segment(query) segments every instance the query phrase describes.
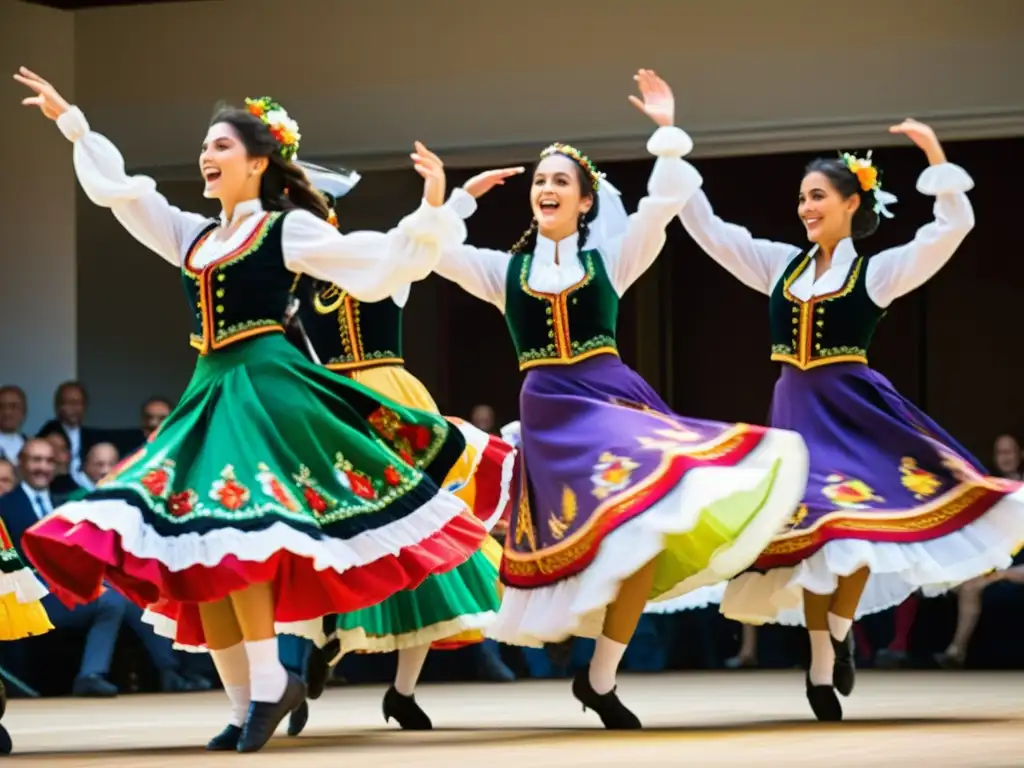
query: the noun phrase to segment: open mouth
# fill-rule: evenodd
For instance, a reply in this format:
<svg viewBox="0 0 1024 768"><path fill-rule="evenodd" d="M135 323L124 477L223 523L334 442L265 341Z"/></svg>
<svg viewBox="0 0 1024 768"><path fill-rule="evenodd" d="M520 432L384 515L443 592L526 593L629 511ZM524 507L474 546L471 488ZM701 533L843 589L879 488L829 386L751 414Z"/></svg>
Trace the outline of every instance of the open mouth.
<svg viewBox="0 0 1024 768"><path fill-rule="evenodd" d="M221 176L221 170L214 168L203 168L203 174L204 180L208 183L218 180Z"/></svg>
<svg viewBox="0 0 1024 768"><path fill-rule="evenodd" d="M540 202L539 207L542 211L548 212L552 212L558 209L560 205L557 201L551 200L545 200Z"/></svg>

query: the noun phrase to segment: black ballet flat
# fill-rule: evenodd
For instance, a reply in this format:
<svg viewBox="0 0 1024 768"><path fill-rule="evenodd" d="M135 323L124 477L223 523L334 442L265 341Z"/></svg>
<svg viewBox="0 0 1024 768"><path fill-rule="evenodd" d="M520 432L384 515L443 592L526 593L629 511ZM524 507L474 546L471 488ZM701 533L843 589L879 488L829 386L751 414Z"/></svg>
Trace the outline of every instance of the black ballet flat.
<svg viewBox="0 0 1024 768"><path fill-rule="evenodd" d="M330 676L330 670L329 661L340 651L340 641L333 640L322 648L313 647L308 656L306 664L305 675L308 699L315 700L319 698L325 690L327 682Z"/></svg>
<svg viewBox="0 0 1024 768"><path fill-rule="evenodd" d="M307 700L302 702L301 706L289 714L289 719L287 729L287 735L290 737L296 737L301 734L307 724L309 716L309 709Z"/></svg>
<svg viewBox="0 0 1024 768"><path fill-rule="evenodd" d="M242 732L241 728L230 723L218 734L209 741L206 746L206 750L211 751L236 751L239 740Z"/></svg>
<svg viewBox="0 0 1024 768"><path fill-rule="evenodd" d="M597 713L606 729L613 730L626 730L641 729L642 725L638 717L621 702L616 693L617 687L605 694L596 694L589 681L589 665L577 672L573 680L572 689L573 696L583 705L583 711L589 709Z"/></svg>
<svg viewBox="0 0 1024 768"><path fill-rule="evenodd" d="M812 685L808 674L806 680L806 696L814 714L819 721L828 722L837 722L843 719L842 707L833 687L828 685Z"/></svg>
<svg viewBox="0 0 1024 768"><path fill-rule="evenodd" d="M847 698L852 692L855 685L855 654L853 634L851 629L843 641L838 641L832 638L832 643L835 654L835 661L833 671L833 686L838 693Z"/></svg>
<svg viewBox="0 0 1024 768"><path fill-rule="evenodd" d="M11 755L13 748L13 744L9 733L5 727L0 723L0 756Z"/></svg>
<svg viewBox="0 0 1024 768"><path fill-rule="evenodd" d="M241 753L258 751L272 738L277 727L285 717L301 707L306 701L305 684L295 675L288 672L286 689L279 702L251 702L245 724L238 742L237 751Z"/></svg>
<svg viewBox="0 0 1024 768"><path fill-rule="evenodd" d="M403 730L432 730L432 723L429 717L416 702L414 696L405 696L399 693L395 687L391 686L385 694L382 707L384 719L388 723L393 717Z"/></svg>

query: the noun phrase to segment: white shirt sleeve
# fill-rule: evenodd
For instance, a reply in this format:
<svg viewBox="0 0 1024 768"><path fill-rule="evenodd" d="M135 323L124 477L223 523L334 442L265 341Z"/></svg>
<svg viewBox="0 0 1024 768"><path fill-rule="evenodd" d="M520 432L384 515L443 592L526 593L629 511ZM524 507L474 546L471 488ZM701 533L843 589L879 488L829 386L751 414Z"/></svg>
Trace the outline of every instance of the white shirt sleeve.
<svg viewBox="0 0 1024 768"><path fill-rule="evenodd" d="M803 251L795 246L756 238L745 228L725 222L715 214L709 200L703 191L699 190L690 199L679 216L686 230L699 246L718 263L748 287L767 295L792 259Z"/></svg>
<svg viewBox="0 0 1024 768"><path fill-rule="evenodd" d="M657 157L648 184L648 194L640 200L637 212L629 216L627 229L619 240L601 248L601 253L616 291L620 297L653 263L666 243L666 227L700 188L703 180L694 167L681 159L693 148L692 139L681 129L674 126L659 127L648 141L647 151Z"/></svg>
<svg viewBox="0 0 1024 768"><path fill-rule="evenodd" d="M443 251L455 249L466 239L465 222L448 206L433 207L423 200L418 210L403 219L398 226L387 233L360 231L342 234L336 228L305 210L293 211L286 215L283 227L283 248L285 265L289 270L339 285L357 299L368 302L381 301L400 291L404 285L426 278L434 269Z"/></svg>
<svg viewBox="0 0 1024 768"><path fill-rule="evenodd" d="M492 304L504 313L506 276L511 257L507 252L473 247L468 245L461 245L443 251L435 269L438 275L459 285L469 293ZM477 206L475 198L460 187L452 192L446 206L463 220L474 214Z"/></svg>
<svg viewBox="0 0 1024 768"><path fill-rule="evenodd" d="M127 176L123 158L115 146L104 135L91 131L84 115L79 108L73 106L57 119L58 127L66 138L73 143L73 161L77 177L88 198L97 205L110 209L117 219L134 238L175 266L180 266L184 251L210 222L209 218L195 213L185 212L172 205L156 189L155 180L145 176Z"/></svg>
<svg viewBox="0 0 1024 768"><path fill-rule="evenodd" d="M949 162L930 166L922 172L917 183L918 192L936 197L933 209L934 220L919 229L911 243L881 251L869 260L866 275L866 288L873 301L881 307L886 307L896 299L918 288L935 275L949 260L975 224L973 208L966 194L974 185L973 179L963 168Z"/></svg>

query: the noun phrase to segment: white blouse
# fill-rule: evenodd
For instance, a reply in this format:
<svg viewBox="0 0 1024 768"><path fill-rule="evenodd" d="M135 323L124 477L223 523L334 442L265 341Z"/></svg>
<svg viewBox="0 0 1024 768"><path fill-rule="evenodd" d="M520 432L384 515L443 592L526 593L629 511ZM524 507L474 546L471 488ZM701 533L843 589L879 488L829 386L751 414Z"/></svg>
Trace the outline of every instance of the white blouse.
<svg viewBox="0 0 1024 768"><path fill-rule="evenodd" d="M616 292L621 296L653 263L665 243L665 229L703 182L699 173L681 158L693 146L689 136L676 126L657 128L646 147L657 159L648 184L648 195L640 201L637 212L629 216L627 229L620 239L599 250ZM458 284L469 293L492 304L504 313L506 275L511 256L508 252L462 245L444 250L435 270L439 275ZM528 286L537 292L557 293L570 287L584 278L583 266L578 258L578 234L573 234L558 243L538 235L528 278ZM465 219L476 211L476 200L462 188L453 191L448 204Z"/></svg>
<svg viewBox="0 0 1024 768"><path fill-rule="evenodd" d="M431 273L443 249L455 248L466 239L464 220L447 206L433 207L424 200L417 211L403 219L397 227L386 233L363 231L341 234L337 229L304 209L291 212L284 219L281 239L286 269L340 285L361 301L380 301L406 288L410 282L424 279ZM77 177L92 203L111 209L117 219L139 242L179 268L189 248L211 219L196 213L185 212L172 205L156 189L155 180L145 176L127 176L120 151L104 136L91 131L83 112L73 106L56 121L63 135L74 144L73 158ZM210 264L245 241L260 222L261 201L251 200L236 205L231 222L242 220L237 230L224 239L209 236L192 258L196 268ZM229 224L222 212L221 225Z"/></svg>
<svg viewBox="0 0 1024 768"><path fill-rule="evenodd" d="M917 191L935 197L933 221L920 228L910 243L881 251L867 261L866 288L871 299L880 307L886 307L896 299L920 287L944 266L975 224L973 208L965 193L974 187L973 180L963 168L949 162L927 167L917 181ZM706 253L742 282L757 291L769 295L790 262L805 249L792 245L754 238L747 229L725 222L716 215L703 191L698 191L682 210L680 218L688 233ZM815 269L807 268L790 287L790 292L802 301L841 289L858 254L851 238L845 238L835 247L830 268L815 281ZM817 250L816 245L810 252L813 257Z"/></svg>

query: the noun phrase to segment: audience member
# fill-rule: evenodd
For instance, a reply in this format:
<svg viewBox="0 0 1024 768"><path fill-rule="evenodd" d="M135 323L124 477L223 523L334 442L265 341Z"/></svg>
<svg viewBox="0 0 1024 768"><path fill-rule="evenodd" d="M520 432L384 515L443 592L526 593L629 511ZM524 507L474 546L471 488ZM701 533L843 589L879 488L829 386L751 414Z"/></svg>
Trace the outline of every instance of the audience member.
<svg viewBox="0 0 1024 768"><path fill-rule="evenodd" d="M41 438L58 432L63 435L68 446L70 454L69 469L68 473L73 477L81 468L83 459L92 445L103 440L100 431L83 425L88 402L88 396L83 384L77 381L67 381L58 386L54 396L54 405L55 417L44 424L37 435Z"/></svg>
<svg viewBox="0 0 1024 768"><path fill-rule="evenodd" d="M67 441L63 433L59 431L53 431L42 438L52 446L54 457L54 475L49 488L58 506L70 497L74 496L81 490L82 486L71 473L71 457Z"/></svg>
<svg viewBox="0 0 1024 768"><path fill-rule="evenodd" d="M17 475L14 463L4 458L0 458L0 497L12 491L18 483Z"/></svg>
<svg viewBox="0 0 1024 768"><path fill-rule="evenodd" d="M83 491L93 490L99 481L113 470L119 460L119 453L112 443L103 442L95 445L90 448L86 456L80 481Z"/></svg>
<svg viewBox="0 0 1024 768"><path fill-rule="evenodd" d="M18 386L9 384L0 387L0 457L12 463L16 463L22 447L27 439L22 430L27 413L27 399L24 391Z"/></svg>

